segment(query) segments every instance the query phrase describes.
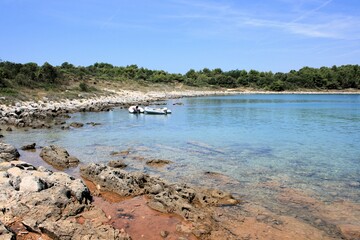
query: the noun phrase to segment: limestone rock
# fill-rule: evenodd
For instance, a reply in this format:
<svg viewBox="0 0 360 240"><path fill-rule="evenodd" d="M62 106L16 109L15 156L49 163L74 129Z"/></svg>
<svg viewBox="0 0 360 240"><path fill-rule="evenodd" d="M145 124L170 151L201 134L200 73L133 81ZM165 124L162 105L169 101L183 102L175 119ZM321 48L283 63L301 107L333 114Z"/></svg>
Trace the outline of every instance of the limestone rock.
<svg viewBox="0 0 360 240"><path fill-rule="evenodd" d="M11 145L4 143L0 143L0 159L2 159L4 161L9 161L16 160L20 155L17 149Z"/></svg>
<svg viewBox="0 0 360 240"><path fill-rule="evenodd" d="M109 160L108 166L115 168L123 168L127 167L127 163L126 165L122 160L111 160L110 162Z"/></svg>
<svg viewBox="0 0 360 240"><path fill-rule="evenodd" d="M0 239L5 240L15 240L16 238L15 239L15 234L8 230L0 220Z"/></svg>
<svg viewBox="0 0 360 240"><path fill-rule="evenodd" d="M16 225L25 230L41 234L46 234L52 239L109 239L128 240L132 238L123 230L117 230L107 224L108 220L103 211L92 205L89 190L81 179L76 179L63 172L52 172L42 167L37 169L33 165L18 161L7 162L1 163L0 180L0 239L15 239L15 235L8 230L8 227L17 221ZM80 224L75 220L80 216L86 217L84 223Z"/></svg>
<svg viewBox="0 0 360 240"><path fill-rule="evenodd" d="M34 192L38 192L42 190L47 188L47 186L45 182L40 178L35 176L26 176L22 178L19 186L20 190L19 188L20 191Z"/></svg>
<svg viewBox="0 0 360 240"><path fill-rule="evenodd" d="M79 161L78 159L72 156L70 156L68 152L63 148L58 146L53 145L49 145L51 146L44 147L41 152L40 155L45 161L55 166L55 167L66 168L73 167L77 165L78 165Z"/></svg>

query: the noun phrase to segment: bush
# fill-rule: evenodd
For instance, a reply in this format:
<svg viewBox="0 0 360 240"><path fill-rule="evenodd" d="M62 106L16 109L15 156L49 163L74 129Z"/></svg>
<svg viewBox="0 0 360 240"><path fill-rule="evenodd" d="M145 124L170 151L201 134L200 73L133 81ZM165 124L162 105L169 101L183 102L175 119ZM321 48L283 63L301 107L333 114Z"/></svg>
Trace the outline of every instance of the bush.
<svg viewBox="0 0 360 240"><path fill-rule="evenodd" d="M90 90L89 86L84 82L81 82L79 85L81 91L85 92L89 92Z"/></svg>

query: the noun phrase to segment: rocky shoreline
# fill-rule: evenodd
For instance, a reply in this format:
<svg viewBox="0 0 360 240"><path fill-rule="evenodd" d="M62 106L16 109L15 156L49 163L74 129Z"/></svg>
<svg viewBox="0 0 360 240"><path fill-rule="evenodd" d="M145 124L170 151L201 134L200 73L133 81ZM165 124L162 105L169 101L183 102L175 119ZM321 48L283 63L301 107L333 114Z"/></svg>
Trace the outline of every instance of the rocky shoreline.
<svg viewBox="0 0 360 240"><path fill-rule="evenodd" d="M190 224L189 226L179 225L179 231L184 233L183 239L192 239L196 237L202 239L210 239L212 234L225 230L212 218L215 206L236 205L239 201L235 199L228 193L218 190L193 188L184 184L170 184L160 178L150 176L140 172L130 172L100 164L81 165L81 175L97 186L93 194L81 179L76 179L63 172L53 172L41 166L37 168L28 163L18 160L19 154L16 148L4 143L0 143L0 233L7 239L26 239L30 236L46 239L132 239L123 229L116 229L111 224L111 217L106 215L103 211L93 204L93 197L100 195L106 190L117 194L122 197L147 196L147 206L159 212L177 214ZM62 166L66 166L69 157L65 149L54 146L42 148L47 152L46 156L47 162L57 165L62 162ZM159 235L168 236L172 233L167 232ZM231 235L226 238L231 240Z"/></svg>
<svg viewBox="0 0 360 240"><path fill-rule="evenodd" d="M61 125L65 124L64 119L70 118L68 114L79 112L91 112L108 111L117 106L127 107L136 104L146 105L168 99L174 99L184 97L190 97L216 95L251 94L360 94L358 91L333 91L315 92L311 91L293 92L276 92L262 91L240 90L233 90L233 89L214 91L180 91L158 92L150 92L130 91L124 90L118 91L103 89L108 93L97 97L87 98L83 98L80 94L78 99L71 100L65 99L58 101L52 101L45 97L41 100L37 101L19 101L12 105L0 104L0 125L9 125L18 127L45 128L49 128L53 125Z"/></svg>
<svg viewBox="0 0 360 240"><path fill-rule="evenodd" d="M149 103L168 99L172 99L184 97L215 95L235 94L233 92L221 91L184 91L160 92L148 92L146 93L134 91L116 91L106 90L109 94L91 98L81 98L72 100L68 99L64 99L60 101L51 101L46 97L39 101L21 101L17 102L13 105L0 105L0 125L10 125L18 127L44 128L48 128L55 124L56 125L61 125L65 123L64 119L69 118L69 114L77 112L91 112L108 111L117 106L127 107L136 104L148 105Z"/></svg>

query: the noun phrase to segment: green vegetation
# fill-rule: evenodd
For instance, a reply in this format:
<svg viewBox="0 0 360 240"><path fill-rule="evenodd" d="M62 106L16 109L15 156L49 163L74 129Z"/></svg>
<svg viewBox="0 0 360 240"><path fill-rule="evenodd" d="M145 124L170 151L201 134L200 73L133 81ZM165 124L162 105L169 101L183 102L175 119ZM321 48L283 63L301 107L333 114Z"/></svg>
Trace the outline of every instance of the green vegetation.
<svg viewBox="0 0 360 240"><path fill-rule="evenodd" d="M41 88L46 90L51 89L56 89L60 86L66 86L70 81L77 82L78 88L84 92L95 91L96 89L87 85L91 80L94 84L100 80L122 82L134 83L147 86L153 84L161 83L166 84L174 84L179 83L190 86L197 87L213 87L236 88L243 87L261 90L266 90L277 91L307 89L318 90L327 90L360 89L360 65L349 65L316 68L304 67L297 71L293 70L287 73L279 73L239 70L223 71L219 68L211 70L207 68L197 71L191 69L185 75L169 73L161 70L151 70L144 68L140 68L136 65L131 65L124 67L114 66L107 63L96 63L86 67L78 66L65 62L59 66L53 66L47 62L40 66L35 63L29 63L23 64L4 61L0 61L0 93L13 93L15 89L23 87L33 89Z"/></svg>

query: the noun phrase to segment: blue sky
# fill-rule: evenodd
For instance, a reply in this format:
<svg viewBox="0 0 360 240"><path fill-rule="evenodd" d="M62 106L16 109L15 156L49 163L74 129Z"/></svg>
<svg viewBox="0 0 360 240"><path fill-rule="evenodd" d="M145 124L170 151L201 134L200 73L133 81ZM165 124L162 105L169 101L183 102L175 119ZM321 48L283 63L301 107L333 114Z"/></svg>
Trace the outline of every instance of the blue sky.
<svg viewBox="0 0 360 240"><path fill-rule="evenodd" d="M0 18L1 24L0 47L0 59L19 63L35 62L41 65L46 61L56 66L66 61L76 65L87 66L97 62L105 62L120 66L136 64L140 67L167 71L173 73L184 73L191 69L200 70L206 67L211 69L218 68L225 70L239 69L280 72L287 72L293 69L297 70L305 66L316 67L349 64L360 64L360 1L356 0L254 0L250 1L238 0L125 0L114 1L97 0L0 0Z"/></svg>

